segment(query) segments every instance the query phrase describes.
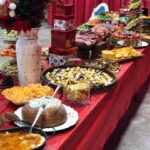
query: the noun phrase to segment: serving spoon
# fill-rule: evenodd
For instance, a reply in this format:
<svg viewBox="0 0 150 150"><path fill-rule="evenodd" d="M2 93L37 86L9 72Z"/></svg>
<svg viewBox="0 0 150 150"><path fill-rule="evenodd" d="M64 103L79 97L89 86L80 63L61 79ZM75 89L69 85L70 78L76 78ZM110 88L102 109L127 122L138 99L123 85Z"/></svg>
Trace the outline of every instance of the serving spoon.
<svg viewBox="0 0 150 150"><path fill-rule="evenodd" d="M34 120L34 121L31 126L29 131L32 132L32 130L36 123L39 118L45 109L46 108L46 104L42 104L39 108L38 112Z"/></svg>
<svg viewBox="0 0 150 150"><path fill-rule="evenodd" d="M52 96L47 96L44 98L53 99L56 94L61 87L61 85L58 85L55 90Z"/></svg>

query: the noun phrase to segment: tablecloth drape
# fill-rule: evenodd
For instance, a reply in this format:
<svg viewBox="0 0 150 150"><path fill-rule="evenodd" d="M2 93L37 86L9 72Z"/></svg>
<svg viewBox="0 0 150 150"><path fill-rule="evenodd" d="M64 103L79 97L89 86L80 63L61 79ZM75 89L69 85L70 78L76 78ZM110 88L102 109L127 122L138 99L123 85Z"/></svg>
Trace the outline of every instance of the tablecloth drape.
<svg viewBox="0 0 150 150"><path fill-rule="evenodd" d="M143 0L144 6L144 7L148 8L148 15L150 15L150 0Z"/></svg>
<svg viewBox="0 0 150 150"><path fill-rule="evenodd" d="M140 88L145 81L146 81L150 74L150 58L149 60L150 52L150 46L146 48L141 50L145 56L142 58L122 64L121 69L117 76L118 80L116 87L112 91L105 93L100 94L92 95L91 100L91 105L87 105L86 107L81 107L71 106L78 111L79 115L79 119L77 124L74 128L63 131L58 133L53 137L47 140L46 146L44 150L56 150L61 149L70 150L74 149L83 150L87 150L91 149L98 150L102 150L103 146L109 137L116 127L119 121L123 115L127 110L131 102L131 100L134 95ZM12 112L19 108L10 103L3 101L3 97L0 96L0 112L4 113L9 111ZM13 127L8 121L4 128ZM3 107L1 106L3 102Z"/></svg>

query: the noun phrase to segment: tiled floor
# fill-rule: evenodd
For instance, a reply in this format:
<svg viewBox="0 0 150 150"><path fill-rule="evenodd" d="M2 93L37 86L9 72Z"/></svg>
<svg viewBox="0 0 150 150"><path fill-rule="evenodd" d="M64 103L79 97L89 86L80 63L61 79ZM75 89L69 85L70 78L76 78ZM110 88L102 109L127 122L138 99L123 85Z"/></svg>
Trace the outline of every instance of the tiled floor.
<svg viewBox="0 0 150 150"><path fill-rule="evenodd" d="M133 102L128 112L124 118L122 120L117 129L110 139L106 144L104 150L150 150L150 87L149 85L149 90L145 96L144 98L139 98L141 99ZM39 39L43 47L49 44L50 42L50 29L46 28L39 30ZM2 35L2 31L0 29L0 50L4 47L8 46L7 45L3 43ZM0 58L1 61L5 61L5 59Z"/></svg>

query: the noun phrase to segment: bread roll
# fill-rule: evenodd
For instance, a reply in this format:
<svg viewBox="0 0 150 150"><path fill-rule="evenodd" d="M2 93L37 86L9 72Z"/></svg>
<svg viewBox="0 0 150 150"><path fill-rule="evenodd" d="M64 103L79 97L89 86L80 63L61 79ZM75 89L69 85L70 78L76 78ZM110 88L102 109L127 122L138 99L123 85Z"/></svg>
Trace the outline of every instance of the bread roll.
<svg viewBox="0 0 150 150"><path fill-rule="evenodd" d="M51 99L52 98L41 97L43 98L37 98L32 100L28 103L23 106L22 112L23 120L32 124L36 116L40 106L43 104L46 104L46 107L44 111L38 120L36 124L36 126L43 127L55 127L62 124L66 122L67 118L67 113L64 106L61 102L61 101L55 98Z"/></svg>

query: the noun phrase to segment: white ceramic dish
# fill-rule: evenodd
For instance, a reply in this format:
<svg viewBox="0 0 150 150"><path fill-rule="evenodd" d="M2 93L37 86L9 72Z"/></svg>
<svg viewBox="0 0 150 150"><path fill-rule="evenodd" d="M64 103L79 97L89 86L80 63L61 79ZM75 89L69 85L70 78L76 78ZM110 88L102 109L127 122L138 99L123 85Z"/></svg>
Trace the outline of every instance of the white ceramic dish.
<svg viewBox="0 0 150 150"><path fill-rule="evenodd" d="M144 41L140 41L142 42L139 42L137 46L134 47L136 48L143 48L148 46L148 43Z"/></svg>
<svg viewBox="0 0 150 150"><path fill-rule="evenodd" d="M79 116L78 117L78 112L76 111L72 108L68 106L64 105L65 108L67 112L67 121L63 124L55 127L55 131L60 131L68 128L75 125L77 123ZM14 113L22 120L22 107L21 107L17 109ZM54 132L53 128L43 128L42 130L45 132ZM16 125L20 127L26 126L18 122L15 122Z"/></svg>
<svg viewBox="0 0 150 150"><path fill-rule="evenodd" d="M136 46L133 47L136 48L143 48L149 45L148 44L148 43L144 41L140 41ZM121 40L117 42L120 46L123 46L124 45L124 41L122 40Z"/></svg>

